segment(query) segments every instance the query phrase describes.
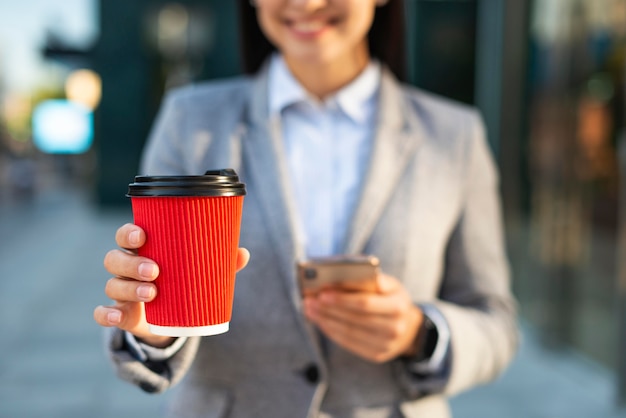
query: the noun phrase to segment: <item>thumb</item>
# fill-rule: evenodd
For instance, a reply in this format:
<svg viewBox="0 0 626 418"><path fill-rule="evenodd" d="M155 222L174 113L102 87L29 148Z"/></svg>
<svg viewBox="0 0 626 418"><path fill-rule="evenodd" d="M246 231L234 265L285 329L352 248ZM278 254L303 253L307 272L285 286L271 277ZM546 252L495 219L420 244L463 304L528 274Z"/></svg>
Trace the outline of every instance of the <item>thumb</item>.
<svg viewBox="0 0 626 418"><path fill-rule="evenodd" d="M382 294L387 294L395 292L401 285L399 281L395 278L391 276L384 274L379 274L377 278L378 291Z"/></svg>
<svg viewBox="0 0 626 418"><path fill-rule="evenodd" d="M244 248L239 248L237 254L236 266L236 270L239 271L243 269L248 263L250 258L250 254L248 250Z"/></svg>

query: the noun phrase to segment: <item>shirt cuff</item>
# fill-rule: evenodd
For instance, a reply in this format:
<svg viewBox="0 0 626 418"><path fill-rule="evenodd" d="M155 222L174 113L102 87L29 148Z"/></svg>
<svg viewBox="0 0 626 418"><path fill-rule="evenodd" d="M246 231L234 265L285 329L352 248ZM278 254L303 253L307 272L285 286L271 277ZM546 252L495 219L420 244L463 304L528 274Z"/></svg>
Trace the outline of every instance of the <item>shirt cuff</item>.
<svg viewBox="0 0 626 418"><path fill-rule="evenodd" d="M187 341L187 337L180 337L174 340L174 341L170 346L162 348L154 347L139 341L138 341L134 335L128 332L124 332L124 338L128 349L136 359L142 362L150 361L157 362L167 360L176 354Z"/></svg>
<svg viewBox="0 0 626 418"><path fill-rule="evenodd" d="M450 346L450 328L441 312L435 306L428 304L419 304L419 306L425 316L431 321L435 328L437 335L437 341L434 349L430 357L420 360L416 360L409 358L405 360L405 364L412 373L420 376L438 374L445 368L449 354Z"/></svg>

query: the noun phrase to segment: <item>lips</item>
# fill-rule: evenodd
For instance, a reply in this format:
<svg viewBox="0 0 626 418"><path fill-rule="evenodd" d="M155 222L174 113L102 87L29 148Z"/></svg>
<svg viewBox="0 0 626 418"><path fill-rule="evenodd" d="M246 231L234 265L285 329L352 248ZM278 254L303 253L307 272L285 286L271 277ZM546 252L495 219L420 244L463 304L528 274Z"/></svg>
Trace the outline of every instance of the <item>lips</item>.
<svg viewBox="0 0 626 418"><path fill-rule="evenodd" d="M333 26L337 23L337 20L329 19L322 19L292 20L289 19L284 21L289 29L298 36L308 38L319 36L327 29Z"/></svg>
<svg viewBox="0 0 626 418"><path fill-rule="evenodd" d="M294 22L290 25L292 29L299 32L308 33L315 32L319 31L323 29L327 26L326 22L320 21L304 21L300 22Z"/></svg>

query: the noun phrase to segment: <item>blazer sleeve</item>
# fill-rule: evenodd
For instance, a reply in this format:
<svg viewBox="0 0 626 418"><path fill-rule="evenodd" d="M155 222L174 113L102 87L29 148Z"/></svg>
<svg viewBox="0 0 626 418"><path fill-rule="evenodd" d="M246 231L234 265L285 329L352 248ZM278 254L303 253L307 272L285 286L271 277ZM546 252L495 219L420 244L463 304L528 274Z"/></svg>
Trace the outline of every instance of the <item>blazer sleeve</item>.
<svg viewBox="0 0 626 418"><path fill-rule="evenodd" d="M518 331L516 315L516 304L510 289L510 273L505 250L497 171L485 138L484 128L481 119L477 116L473 120L472 134L465 155L464 193L460 215L451 236L446 250L445 271L439 298L434 304L446 319L450 329L451 341L451 371L444 392L451 395L478 384L490 381L502 372L514 356L518 345Z"/></svg>
<svg viewBox="0 0 626 418"><path fill-rule="evenodd" d="M106 350L118 376L122 379L136 385L147 393L158 393L162 392L178 383L187 373L196 355L200 343L201 337L189 337L183 346L172 356L168 359L163 361L141 361L132 353L125 341L124 332L116 328L106 329Z"/></svg>

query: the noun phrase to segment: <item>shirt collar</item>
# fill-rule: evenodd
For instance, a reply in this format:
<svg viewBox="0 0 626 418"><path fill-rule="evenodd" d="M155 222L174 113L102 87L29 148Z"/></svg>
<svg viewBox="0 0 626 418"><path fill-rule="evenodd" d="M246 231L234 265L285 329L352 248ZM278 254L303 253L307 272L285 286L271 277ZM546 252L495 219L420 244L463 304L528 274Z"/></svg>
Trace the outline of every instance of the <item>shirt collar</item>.
<svg viewBox="0 0 626 418"><path fill-rule="evenodd" d="M372 60L356 79L325 100L324 104L336 103L339 108L351 118L358 122L363 122L371 116L375 98L381 82L381 67L379 62ZM304 101L312 102L319 104L319 100L310 95L294 77L280 54L274 54L271 59L269 70L269 108L270 114L280 113L284 109L293 104Z"/></svg>
<svg viewBox="0 0 626 418"><path fill-rule="evenodd" d="M379 61L371 61L368 65L355 80L337 92L334 97L339 106L349 117L358 122L363 122L370 118L374 108L375 100L381 81L381 71Z"/></svg>
<svg viewBox="0 0 626 418"><path fill-rule="evenodd" d="M281 55L277 54L273 54L271 58L269 69L269 86L268 90L269 96L269 108L270 114L280 113L284 109L289 106L298 102L310 100L312 99L291 73Z"/></svg>

